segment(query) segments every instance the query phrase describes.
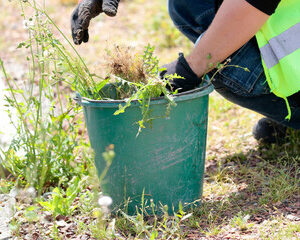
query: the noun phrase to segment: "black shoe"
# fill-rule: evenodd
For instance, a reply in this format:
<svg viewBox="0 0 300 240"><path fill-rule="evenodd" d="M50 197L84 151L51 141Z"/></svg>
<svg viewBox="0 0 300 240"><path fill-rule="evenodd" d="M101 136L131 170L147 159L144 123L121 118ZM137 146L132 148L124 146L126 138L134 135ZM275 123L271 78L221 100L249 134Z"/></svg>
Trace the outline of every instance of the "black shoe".
<svg viewBox="0 0 300 240"><path fill-rule="evenodd" d="M263 143L271 144L272 143L280 143L284 142L286 135L287 131L287 127L284 126L268 118L262 118L257 122L253 128L252 132L255 139L262 142Z"/></svg>

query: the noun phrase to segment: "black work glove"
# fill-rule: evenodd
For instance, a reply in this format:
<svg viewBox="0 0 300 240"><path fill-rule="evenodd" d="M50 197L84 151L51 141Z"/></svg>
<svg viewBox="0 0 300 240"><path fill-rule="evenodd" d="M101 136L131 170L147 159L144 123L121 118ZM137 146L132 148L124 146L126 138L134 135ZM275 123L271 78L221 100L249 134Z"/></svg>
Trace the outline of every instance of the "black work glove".
<svg viewBox="0 0 300 240"><path fill-rule="evenodd" d="M72 14L71 21L72 37L75 44L79 45L83 42L88 42L89 38L88 28L90 23L90 20L98 15L103 12L109 16L115 16L117 13L118 5L120 0L84 0L80 2Z"/></svg>
<svg viewBox="0 0 300 240"><path fill-rule="evenodd" d="M179 53L179 58L175 61L169 64L168 64L161 67L167 69L160 72L160 77L163 79L169 79L169 83L166 87L170 90L173 91L178 90L179 93L194 89L196 87L202 82L202 79L197 76L190 67L188 63L184 57L183 53ZM168 75L173 75L176 74L180 77L177 77L169 78Z"/></svg>

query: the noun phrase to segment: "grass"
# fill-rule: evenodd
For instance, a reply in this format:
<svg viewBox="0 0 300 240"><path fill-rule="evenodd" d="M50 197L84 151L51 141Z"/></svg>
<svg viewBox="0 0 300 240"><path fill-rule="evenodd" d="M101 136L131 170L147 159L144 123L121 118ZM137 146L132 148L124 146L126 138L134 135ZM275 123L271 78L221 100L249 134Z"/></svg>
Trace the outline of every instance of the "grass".
<svg viewBox="0 0 300 240"><path fill-rule="evenodd" d="M299 238L299 234L295 236L295 233L299 233L300 229L300 225L296 223L289 223L281 216L277 217L275 217L263 223L261 227L260 238L264 240L271 240L291 239L295 239Z"/></svg>
<svg viewBox="0 0 300 240"><path fill-rule="evenodd" d="M8 193L16 187L22 186L23 192L19 194L15 217L10 224L17 239L40 237L44 239L68 239L75 235L82 239L89 237L93 239L258 239L296 239L300 237L299 212L300 190L299 191L300 133L293 133L287 144L266 146L257 144L251 136L251 127L260 116L230 103L215 93L210 97L210 107L206 169L204 181L204 190L201 205L185 212L180 212L174 217L167 215L149 217L141 212L137 216L131 217L121 213L117 215L105 215L103 208L97 204L100 191L90 153L78 147L74 153L67 138L71 130L63 127L55 128L56 121L51 123L52 128L44 128L42 136L58 136L52 133L59 133L60 137L53 146L63 146L57 153L62 152L68 153L60 160L53 158L58 165L54 172L60 173L59 178L63 177L63 182L55 179L43 189L38 197L26 197L31 185L21 177L3 176L0 180L0 193ZM140 48L149 42L157 47L156 52L162 63L174 60L179 50L188 50L192 45L172 27L161 0L150 1L134 0L124 2L121 6L119 16L115 19L100 17L92 24L90 44L78 47L78 51L85 59L89 68L101 74L99 67L103 62L101 58L105 53L106 41L118 42L122 41L129 45L134 41ZM50 2L51 13L64 33L69 33L68 20L56 10L58 5L66 14L70 14L72 7L59 5L57 1ZM16 15L14 21L19 23L14 29L0 21L4 36L9 37L14 32L18 32L20 37L11 37L11 45L16 47L26 32L21 26L22 18ZM4 63L9 60L25 65L21 57L20 50L13 52L2 46L1 55ZM71 90L64 85L58 85L59 93L64 95L62 103L64 111L68 103ZM5 2L4 6L8 16L15 16L15 2ZM77 144L85 143L83 127L80 123L76 128L77 140L82 139ZM82 121L82 112L71 115L66 114L76 123ZM76 182L76 175L81 180L75 184L68 184L74 176ZM65 168L64 160L70 160L69 168ZM53 91L53 99L55 100L58 92ZM67 194L70 186L75 188ZM16 85L23 80L17 79ZM52 198L51 192L57 192ZM64 39L59 39L64 46ZM27 49L22 49L23 56ZM124 28L126 33L124 38Z"/></svg>

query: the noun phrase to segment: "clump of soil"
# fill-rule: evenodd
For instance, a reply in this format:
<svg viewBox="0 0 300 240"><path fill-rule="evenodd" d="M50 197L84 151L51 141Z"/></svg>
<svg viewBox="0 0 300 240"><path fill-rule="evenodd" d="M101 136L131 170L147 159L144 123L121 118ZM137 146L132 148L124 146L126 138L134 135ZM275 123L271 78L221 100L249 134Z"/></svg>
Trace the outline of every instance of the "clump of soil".
<svg viewBox="0 0 300 240"><path fill-rule="evenodd" d="M109 73L121 78L127 81L137 83L143 83L147 84L147 70L144 62L142 57L143 53L137 51L131 47L127 47L115 45L113 49L108 52L106 62L107 68Z"/></svg>

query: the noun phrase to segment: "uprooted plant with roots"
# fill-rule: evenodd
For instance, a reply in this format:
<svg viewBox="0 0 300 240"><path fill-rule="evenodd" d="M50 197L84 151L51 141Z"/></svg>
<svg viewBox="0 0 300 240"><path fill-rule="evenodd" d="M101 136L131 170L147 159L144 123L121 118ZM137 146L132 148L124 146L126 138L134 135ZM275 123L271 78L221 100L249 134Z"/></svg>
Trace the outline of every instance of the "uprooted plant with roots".
<svg viewBox="0 0 300 240"><path fill-rule="evenodd" d="M124 100L126 104L120 104L119 109L115 113L115 115L122 113L130 106L132 101L137 100L141 105L142 118L139 122L139 129L138 134L145 127L145 123L150 123L154 118L168 116L171 106L176 106L172 95L176 92L171 92L167 89L167 85L172 76L168 76L164 79L159 78L159 74L162 69L159 68L159 62L158 58L154 56L154 48L149 45L145 47L143 51L138 51L131 47L128 47L115 45L112 49L107 50L106 65L106 69L107 77L96 85L96 89L91 90L90 92L94 93L90 98L98 100L103 99ZM150 100L163 96L167 99L166 113L162 116L150 116ZM97 89L100 83L102 87L98 92Z"/></svg>

